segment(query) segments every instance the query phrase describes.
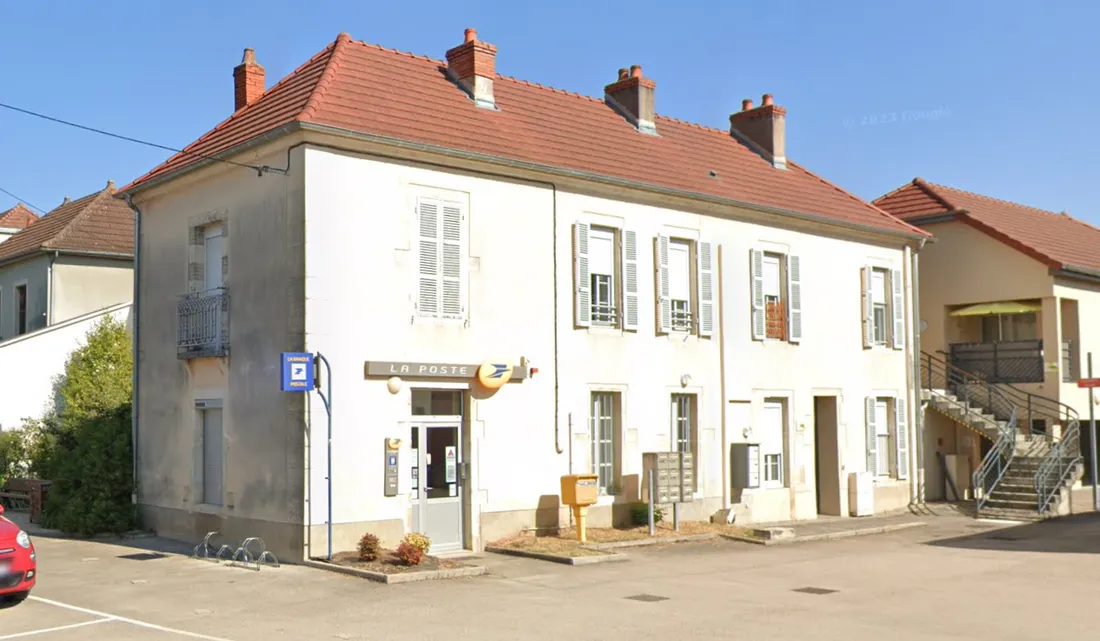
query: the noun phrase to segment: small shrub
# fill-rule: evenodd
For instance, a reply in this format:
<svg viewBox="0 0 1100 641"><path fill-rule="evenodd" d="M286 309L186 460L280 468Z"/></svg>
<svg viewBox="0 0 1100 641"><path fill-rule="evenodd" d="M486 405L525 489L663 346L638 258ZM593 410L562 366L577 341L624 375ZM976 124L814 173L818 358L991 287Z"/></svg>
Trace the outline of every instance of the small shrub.
<svg viewBox="0 0 1100 641"><path fill-rule="evenodd" d="M630 512L632 524L636 526L648 525L649 521L648 512L648 504L644 502L638 502L631 505ZM664 512L662 507L654 505L654 524L658 523L663 520Z"/></svg>
<svg viewBox="0 0 1100 641"><path fill-rule="evenodd" d="M358 555L359 561L368 562L377 560L381 547L379 539L376 535L368 532L362 536L358 544Z"/></svg>
<svg viewBox="0 0 1100 641"><path fill-rule="evenodd" d="M424 552L418 547L404 540L398 547L396 551L396 556L404 563L409 566L415 566L420 564L423 560Z"/></svg>
<svg viewBox="0 0 1100 641"><path fill-rule="evenodd" d="M419 549L423 554L427 554L431 546L431 542L429 537L421 533L412 532L406 535L402 542L413 546Z"/></svg>

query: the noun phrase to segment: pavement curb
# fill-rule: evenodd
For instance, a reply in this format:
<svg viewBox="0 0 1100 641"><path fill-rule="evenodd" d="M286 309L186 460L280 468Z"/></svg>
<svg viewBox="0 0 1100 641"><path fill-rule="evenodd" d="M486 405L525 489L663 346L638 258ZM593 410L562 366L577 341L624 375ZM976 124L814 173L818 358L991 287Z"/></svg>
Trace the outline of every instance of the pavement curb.
<svg viewBox="0 0 1100 641"><path fill-rule="evenodd" d="M486 574L488 569L484 566L478 566L396 574L387 574L343 566L320 561L306 560L303 564L309 567L366 579L385 584L393 584L422 581L472 577Z"/></svg>
<svg viewBox="0 0 1100 641"><path fill-rule="evenodd" d="M718 535L728 539L768 546L785 545L818 541L827 541L862 536L880 534L903 530L928 525L922 521L917 521L858 529L812 535L804 535L786 539L757 540L735 535L722 534Z"/></svg>
<svg viewBox="0 0 1100 641"><path fill-rule="evenodd" d="M717 537L718 533L705 533L707 534L689 535L681 535L662 537L656 537L641 539L600 543L590 543L582 544L580 547L593 550L607 550L623 548L667 544L695 541L711 540Z"/></svg>
<svg viewBox="0 0 1100 641"><path fill-rule="evenodd" d="M484 551L493 553L530 558L573 566L622 561L628 560L627 555L620 553L611 553L578 557L571 557L496 546L487 546Z"/></svg>

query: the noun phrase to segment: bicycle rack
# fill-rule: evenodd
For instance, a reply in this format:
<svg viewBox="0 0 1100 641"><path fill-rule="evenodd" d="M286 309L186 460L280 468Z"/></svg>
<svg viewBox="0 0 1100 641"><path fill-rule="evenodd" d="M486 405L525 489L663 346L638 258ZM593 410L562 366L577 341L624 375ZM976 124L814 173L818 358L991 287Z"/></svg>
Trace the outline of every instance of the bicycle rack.
<svg viewBox="0 0 1100 641"><path fill-rule="evenodd" d="M258 537L250 537L245 539L239 547L235 548L229 543L222 544L215 555L211 556L213 548L211 542L214 537L220 535L216 530L207 533L202 542L195 546L191 554L192 558L216 563L223 562L227 565L259 571L263 566L278 568L280 564L276 556L266 549L265 543Z"/></svg>

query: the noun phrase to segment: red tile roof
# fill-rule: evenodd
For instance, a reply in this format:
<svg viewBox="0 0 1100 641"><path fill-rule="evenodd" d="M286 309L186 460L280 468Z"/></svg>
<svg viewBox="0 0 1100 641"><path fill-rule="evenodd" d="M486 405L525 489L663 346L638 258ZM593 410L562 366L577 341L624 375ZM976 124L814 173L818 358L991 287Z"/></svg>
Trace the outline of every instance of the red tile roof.
<svg viewBox="0 0 1100 641"><path fill-rule="evenodd" d="M33 213L29 208L18 202L16 206L4 212L0 212L0 228L17 229L22 230L29 226L38 220L38 216Z"/></svg>
<svg viewBox="0 0 1100 641"><path fill-rule="evenodd" d="M207 157L222 153L265 133L298 121L538 165L542 167L568 170L797 212L883 231L920 236L927 235L790 161L787 170L777 169L724 131L657 116L658 137L641 133L603 101L498 75L493 88L499 112L478 107L446 77L444 62L351 40L343 33L335 41L267 91L260 100L242 109L181 152L124 188L125 192Z"/></svg>
<svg viewBox="0 0 1100 641"><path fill-rule="evenodd" d="M133 213L126 203L114 197L116 192L112 183L108 183L108 187L103 190L63 204L42 217L34 224L13 235L0 245L0 263L13 260L42 251L53 251L83 253L133 255Z"/></svg>
<svg viewBox="0 0 1100 641"><path fill-rule="evenodd" d="M956 213L957 218L1055 269L1080 268L1100 271L1100 229L1063 213L1056 213L927 182L919 177L913 181L875 200L874 204L900 218L919 224L922 217L950 212Z"/></svg>

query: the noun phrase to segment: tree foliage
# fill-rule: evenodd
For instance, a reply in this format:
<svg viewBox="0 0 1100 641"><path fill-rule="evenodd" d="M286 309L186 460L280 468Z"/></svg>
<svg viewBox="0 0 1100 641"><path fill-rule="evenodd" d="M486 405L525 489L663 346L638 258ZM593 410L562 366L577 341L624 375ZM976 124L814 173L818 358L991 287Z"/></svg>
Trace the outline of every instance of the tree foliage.
<svg viewBox="0 0 1100 641"><path fill-rule="evenodd" d="M71 353L57 388L57 407L52 415L29 427L34 435L29 441L31 467L37 476L53 481L45 511L45 526L88 536L104 532L120 533L133 528L136 523L136 510L131 503L132 473L131 415L132 409L132 355L130 339L124 323L106 316L88 332L85 343Z"/></svg>

